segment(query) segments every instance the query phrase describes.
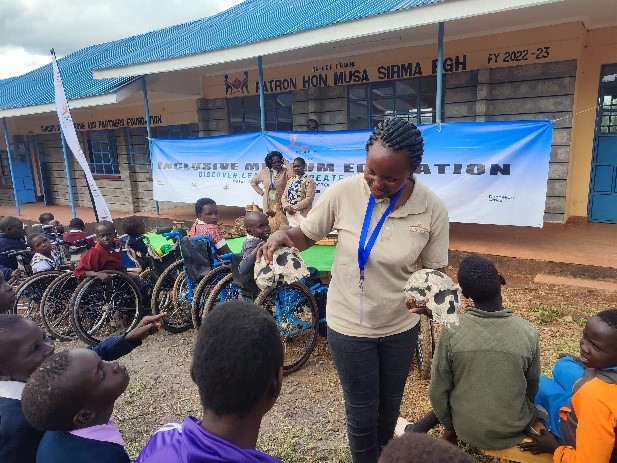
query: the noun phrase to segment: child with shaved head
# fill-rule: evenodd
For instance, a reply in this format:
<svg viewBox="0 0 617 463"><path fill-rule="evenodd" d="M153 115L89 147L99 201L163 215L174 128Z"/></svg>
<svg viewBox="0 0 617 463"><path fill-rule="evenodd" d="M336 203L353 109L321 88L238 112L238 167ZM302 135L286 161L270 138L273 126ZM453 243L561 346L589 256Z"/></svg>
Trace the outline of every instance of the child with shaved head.
<svg viewBox="0 0 617 463"><path fill-rule="evenodd" d="M270 227L267 215L260 212L248 212L244 218L244 226L247 232L247 236L241 250L242 258L239 265L239 274L246 275L252 272L256 261L256 255L258 250L265 242L270 234Z"/></svg>
<svg viewBox="0 0 617 463"><path fill-rule="evenodd" d="M38 445L44 433L27 422L22 411L22 394L27 380L36 369L55 352L54 343L36 323L18 315L0 315L0 463L35 463ZM114 336L107 338L97 345L91 348L96 355L106 360L114 360L130 352L151 334L157 332L161 325L160 319L167 314L163 313L155 316L144 317L136 328L124 336Z"/></svg>
<svg viewBox="0 0 617 463"><path fill-rule="evenodd" d="M22 394L22 408L27 421L36 429L46 431L39 445L36 459L37 463L56 463L86 461L93 463L129 463L129 458L123 446L124 442L120 433L111 419L115 401L122 394L129 384L129 376L125 368L116 361L108 362L102 360L94 351L83 348L54 354L29 377Z"/></svg>

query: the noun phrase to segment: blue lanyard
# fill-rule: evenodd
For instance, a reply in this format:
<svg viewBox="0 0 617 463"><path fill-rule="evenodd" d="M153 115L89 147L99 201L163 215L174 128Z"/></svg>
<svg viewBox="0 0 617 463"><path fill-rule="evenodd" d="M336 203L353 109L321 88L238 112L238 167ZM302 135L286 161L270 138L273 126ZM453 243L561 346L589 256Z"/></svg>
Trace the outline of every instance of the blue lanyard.
<svg viewBox="0 0 617 463"><path fill-rule="evenodd" d="M360 272L360 286L362 289L364 278L364 270L370 254L381 229L386 219L393 209L403 190L406 184L406 181L391 201L388 207L382 215L379 221L370 236L367 243L367 240L368 231L375 203L375 198L371 193L365 214L358 247L358 264Z"/></svg>
<svg viewBox="0 0 617 463"><path fill-rule="evenodd" d="M273 182L273 178L272 169L270 169L270 181L271 179L270 185L270 189L275 189L275 186Z"/></svg>

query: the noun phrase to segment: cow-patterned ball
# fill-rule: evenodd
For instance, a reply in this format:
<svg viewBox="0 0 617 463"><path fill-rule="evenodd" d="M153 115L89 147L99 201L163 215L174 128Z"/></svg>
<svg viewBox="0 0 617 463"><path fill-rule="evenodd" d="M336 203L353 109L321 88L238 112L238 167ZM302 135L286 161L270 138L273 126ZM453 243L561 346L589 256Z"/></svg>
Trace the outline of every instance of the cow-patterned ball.
<svg viewBox="0 0 617 463"><path fill-rule="evenodd" d="M256 261L254 269L254 276L258 287L263 290L280 282L291 284L309 276L309 271L297 248L290 248L284 247L275 251L272 264L266 264L264 259Z"/></svg>
<svg viewBox="0 0 617 463"><path fill-rule="evenodd" d="M431 269L422 269L413 273L408 280L404 288L405 296L414 300L418 306L426 306L432 313L434 321L448 325L451 323L458 324L458 316L462 294L459 286L453 282L451 278L439 271Z"/></svg>

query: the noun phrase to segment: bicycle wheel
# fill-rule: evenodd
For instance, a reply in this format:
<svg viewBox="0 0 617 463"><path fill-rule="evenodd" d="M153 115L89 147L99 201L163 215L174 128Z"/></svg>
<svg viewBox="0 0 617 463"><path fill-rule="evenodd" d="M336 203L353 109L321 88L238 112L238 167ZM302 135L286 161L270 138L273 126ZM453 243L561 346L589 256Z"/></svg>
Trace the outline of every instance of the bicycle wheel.
<svg viewBox="0 0 617 463"><path fill-rule="evenodd" d="M66 272L54 280L47 288L43 294L40 306L40 313L42 322L50 335L61 341L68 341L76 338L70 322L70 304L71 297L79 283L73 276L72 272Z"/></svg>
<svg viewBox="0 0 617 463"><path fill-rule="evenodd" d="M241 288L233 283L233 277L231 273L228 273L214 286L210 292L203 310L202 317L204 317L212 310L215 305L225 302L233 300L243 299Z"/></svg>
<svg viewBox="0 0 617 463"><path fill-rule="evenodd" d="M428 316L420 315L420 329L415 353L418 369L421 379L427 380L431 378L431 371L432 361L435 345L435 331L433 322Z"/></svg>
<svg viewBox="0 0 617 463"><path fill-rule="evenodd" d="M88 277L79 284L71 299L71 323L77 335L85 342L92 345L99 343L105 338L114 335L122 335L133 329L138 323L141 316L141 298L138 287L129 276L121 272L111 271L106 271L111 277L110 281L106 283L95 277Z"/></svg>
<svg viewBox="0 0 617 463"><path fill-rule="evenodd" d="M152 293L151 302L151 308L154 314L157 314L165 312L169 313L173 313L175 309L173 305L173 290L176 278L183 270L183 260L179 260L174 262L162 272L160 276L157 280Z"/></svg>
<svg viewBox="0 0 617 463"><path fill-rule="evenodd" d="M208 297L214 288L225 276L230 274L231 270L229 266L223 265L212 270L203 278L195 290L191 309L193 326L196 330L200 327L204 309L207 303Z"/></svg>
<svg viewBox="0 0 617 463"><path fill-rule="evenodd" d="M65 272L59 271L52 270L41 272L34 275L25 280L16 290L15 295L15 301L11 312L31 319L40 325L42 322L40 315L40 306L44 292L51 283Z"/></svg>
<svg viewBox="0 0 617 463"><path fill-rule="evenodd" d="M281 333L285 349L285 356L283 368L284 374L289 374L301 368L308 359L315 347L318 334L318 308L315 300L310 290L303 284L299 282L289 284L282 284L268 288L261 292L255 300L255 304L261 306L273 316Z"/></svg>

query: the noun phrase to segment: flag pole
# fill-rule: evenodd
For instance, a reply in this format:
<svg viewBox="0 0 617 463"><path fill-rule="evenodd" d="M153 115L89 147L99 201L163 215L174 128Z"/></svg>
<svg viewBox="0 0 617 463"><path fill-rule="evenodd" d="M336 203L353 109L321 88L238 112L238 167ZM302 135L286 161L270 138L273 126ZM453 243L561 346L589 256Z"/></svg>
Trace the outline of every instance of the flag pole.
<svg viewBox="0 0 617 463"><path fill-rule="evenodd" d="M71 175L68 158L66 143L62 128L60 128L60 135L61 137L63 154L64 158L65 168L67 175L67 183L70 202L72 214L73 218L76 218L76 210L75 206L74 195L72 187Z"/></svg>
<svg viewBox="0 0 617 463"><path fill-rule="evenodd" d="M63 141L70 149L82 170L85 176L93 207L97 220L112 220L111 212L102 194L95 181L88 161L85 156L80 144L70 112L70 110L56 58L55 51L51 49L55 104ZM65 157L65 164L68 170L68 156L64 147ZM70 182L70 174L68 171Z"/></svg>

